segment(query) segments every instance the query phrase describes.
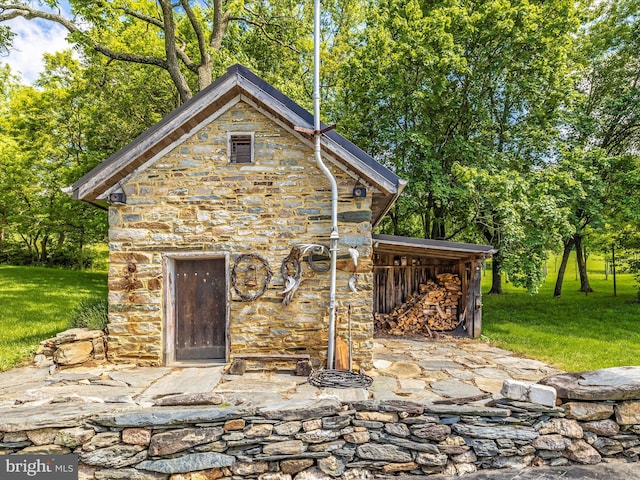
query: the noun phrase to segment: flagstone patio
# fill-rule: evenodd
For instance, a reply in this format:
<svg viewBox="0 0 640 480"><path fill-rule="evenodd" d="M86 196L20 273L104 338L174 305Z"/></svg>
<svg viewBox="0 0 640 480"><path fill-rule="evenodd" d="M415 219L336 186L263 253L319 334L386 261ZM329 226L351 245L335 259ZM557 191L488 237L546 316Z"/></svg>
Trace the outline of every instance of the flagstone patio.
<svg viewBox="0 0 640 480"><path fill-rule="evenodd" d="M0 374L0 415L7 418L38 406L39 417L48 410L59 411L61 404L71 402L78 412L84 409L83 403L90 411L120 410L153 404L156 399L172 394L212 392L219 394L225 403L240 405L266 405L285 400L301 400L335 396L344 401L368 399L388 400L392 399L425 402L455 401L462 398L480 403L499 397L504 378L533 382L559 371L539 361L519 357L508 351L472 339L443 337L434 339L377 338L374 345L375 360L373 370L364 372L374 380L369 388L318 388L310 384L307 378L285 373L250 371L241 376L225 375L223 364L197 368L159 367L138 367L131 365L117 365L81 366L57 371L50 374L48 369L29 367L19 368Z"/></svg>

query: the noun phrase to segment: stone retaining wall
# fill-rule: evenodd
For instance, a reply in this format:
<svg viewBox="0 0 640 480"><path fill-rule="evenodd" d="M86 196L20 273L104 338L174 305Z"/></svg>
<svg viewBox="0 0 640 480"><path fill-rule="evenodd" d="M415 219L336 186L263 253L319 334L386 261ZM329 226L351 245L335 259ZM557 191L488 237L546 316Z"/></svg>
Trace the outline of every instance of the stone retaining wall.
<svg viewBox="0 0 640 480"><path fill-rule="evenodd" d="M640 453L640 401L608 402L568 402L559 407L547 407L530 403L505 400L496 401L490 406L428 404L392 401L362 401L343 404L333 397L309 402L290 402L263 408L219 405L192 405L201 402L218 403L223 400L211 393L208 398L163 399L152 408L90 417L72 428L31 425L5 423L0 432L0 453L61 454L75 452L80 456L80 479L112 480L119 479L148 480L258 479L263 480L353 479L442 473L463 474L486 468L524 467L545 465L586 464L614 461L637 461Z"/></svg>

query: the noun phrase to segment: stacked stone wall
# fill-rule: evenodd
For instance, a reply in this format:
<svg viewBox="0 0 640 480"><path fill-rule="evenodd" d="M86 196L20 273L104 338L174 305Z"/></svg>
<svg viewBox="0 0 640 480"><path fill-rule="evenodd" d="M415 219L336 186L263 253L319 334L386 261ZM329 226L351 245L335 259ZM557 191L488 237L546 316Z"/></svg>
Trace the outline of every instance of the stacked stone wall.
<svg viewBox="0 0 640 480"><path fill-rule="evenodd" d="M603 462L637 462L640 451L640 401L606 402L568 402L560 407L546 407L530 403L502 400L490 407L469 405L439 405L392 401L387 402L365 401L346 403L330 398L304 403L285 403L262 408L248 407L200 406L178 407L179 401L166 398L160 403L173 406L93 416L85 419L80 426L70 427L68 422L57 425L55 419L49 420L45 429L26 419L18 422L0 421L0 453L62 454L74 452L80 456L80 479L112 480L121 479L156 480L237 479L284 480L386 478L397 476L421 476L440 473L463 474L487 468L520 468L545 465L592 464ZM182 395L184 403L193 404L194 400Z"/></svg>
<svg viewBox="0 0 640 480"><path fill-rule="evenodd" d="M34 364L39 367L50 367L56 365L68 366L91 362L102 362L106 359L105 350L104 332L101 330L90 330L87 328L74 328L59 333L54 337L41 341L34 358Z"/></svg>
<svg viewBox="0 0 640 480"><path fill-rule="evenodd" d="M316 166L312 148L247 104L241 101L172 150L122 184L127 205L110 206L110 240L108 356L111 361L156 365L162 363L164 316L163 254L181 252L229 253L231 266L239 254L255 253L266 259L274 276L265 294L252 302L241 301L231 287L229 334L231 359L236 353L310 353L316 364L324 363L326 356L329 291L329 273L312 271L305 262L303 269L303 280L290 305L286 307L281 304L284 284L280 271L282 261L295 245L314 243L328 244L331 222L331 195L329 182ZM355 367L369 368L372 358L372 299L371 188L366 198L353 199L352 190L356 180L333 165L332 170L339 187L340 267L337 282L338 332L346 333L346 313L350 304ZM228 134L234 132L254 132L255 161L251 164L230 164L227 155ZM357 247L359 254L358 293L353 293L347 285L354 268L348 257L348 247Z"/></svg>

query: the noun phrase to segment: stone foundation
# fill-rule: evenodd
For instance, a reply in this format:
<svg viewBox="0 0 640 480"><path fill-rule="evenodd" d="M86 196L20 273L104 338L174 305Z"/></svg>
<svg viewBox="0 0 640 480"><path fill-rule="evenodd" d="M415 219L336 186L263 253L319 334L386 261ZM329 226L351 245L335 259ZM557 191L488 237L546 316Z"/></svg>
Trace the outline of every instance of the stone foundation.
<svg viewBox="0 0 640 480"><path fill-rule="evenodd" d="M487 468L520 468L545 465L591 464L619 461L637 462L640 454L640 401L604 402L567 402L557 408L510 400L495 401L489 406L431 404L367 401L345 403L329 398L303 403L284 403L267 407L226 407L201 403L221 403L223 399L215 395L197 399L182 395L175 398L164 398L149 409L91 416L70 429L68 419L57 427L53 418L45 427L23 420L0 419L0 453L79 454L81 479L110 480L129 478L143 480L249 479L270 480L343 479L388 478L396 475L463 474Z"/></svg>

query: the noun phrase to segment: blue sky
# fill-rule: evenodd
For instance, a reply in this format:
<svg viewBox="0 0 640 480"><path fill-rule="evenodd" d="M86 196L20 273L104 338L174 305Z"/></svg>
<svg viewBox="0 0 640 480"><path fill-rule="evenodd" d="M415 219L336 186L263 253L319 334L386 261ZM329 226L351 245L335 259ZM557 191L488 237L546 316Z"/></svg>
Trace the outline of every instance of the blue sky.
<svg viewBox="0 0 640 480"><path fill-rule="evenodd" d="M29 84L36 80L39 73L43 67L42 55L46 52L50 53L71 47L66 40L67 30L58 25L40 20L25 20L20 17L7 22L16 34L13 44L13 48L8 56L0 56L0 63L6 63L10 65L13 72L21 75L23 83Z"/></svg>

